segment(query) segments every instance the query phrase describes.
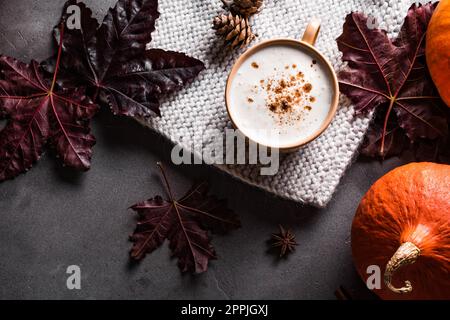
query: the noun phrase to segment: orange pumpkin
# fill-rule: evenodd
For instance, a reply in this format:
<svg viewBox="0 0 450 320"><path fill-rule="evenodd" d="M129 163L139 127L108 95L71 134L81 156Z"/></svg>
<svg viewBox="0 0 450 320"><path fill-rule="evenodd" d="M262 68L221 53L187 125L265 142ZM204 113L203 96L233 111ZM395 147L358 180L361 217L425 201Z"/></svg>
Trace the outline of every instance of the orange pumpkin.
<svg viewBox="0 0 450 320"><path fill-rule="evenodd" d="M365 282L372 274L368 272L368 266L378 266L384 275L381 288L374 291L383 299L450 299L450 165L427 163L413 163L395 169L378 180L370 189L361 201L353 221L351 237L353 259L358 272Z"/></svg>
<svg viewBox="0 0 450 320"><path fill-rule="evenodd" d="M450 107L450 0L441 0L433 14L427 29L426 44L426 58L428 67L433 80L444 102Z"/></svg>

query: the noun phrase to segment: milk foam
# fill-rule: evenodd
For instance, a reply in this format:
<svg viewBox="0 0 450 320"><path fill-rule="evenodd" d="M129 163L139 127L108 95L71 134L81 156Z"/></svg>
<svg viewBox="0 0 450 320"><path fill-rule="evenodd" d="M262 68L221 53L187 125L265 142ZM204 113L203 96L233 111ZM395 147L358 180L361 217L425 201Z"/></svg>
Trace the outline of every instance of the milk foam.
<svg viewBox="0 0 450 320"><path fill-rule="evenodd" d="M265 145L282 148L294 145L303 140L312 136L321 128L329 113L334 94L332 82L328 73L327 68L319 58L311 55L307 49L286 45L273 45L261 49L255 52L242 63L230 85L228 108L237 127L252 140ZM287 113L278 113L271 109L271 102L276 92L281 92L286 97L286 89L273 89L281 83L281 79L288 79L296 79L290 87L289 92L301 91L302 97L290 103L291 111ZM301 87L306 84L310 84L310 91L306 92Z"/></svg>

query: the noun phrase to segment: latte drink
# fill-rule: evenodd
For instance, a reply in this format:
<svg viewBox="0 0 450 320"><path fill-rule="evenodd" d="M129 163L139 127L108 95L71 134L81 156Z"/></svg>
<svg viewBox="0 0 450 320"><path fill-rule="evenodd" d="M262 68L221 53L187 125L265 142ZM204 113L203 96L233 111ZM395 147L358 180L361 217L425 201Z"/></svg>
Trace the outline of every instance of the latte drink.
<svg viewBox="0 0 450 320"><path fill-rule="evenodd" d="M260 144L277 148L289 148L313 137L320 131L329 116L333 98L335 94L329 69L322 59L306 48L288 44L277 44L263 47L249 55L239 66L228 88L228 110L235 125L250 139Z"/></svg>

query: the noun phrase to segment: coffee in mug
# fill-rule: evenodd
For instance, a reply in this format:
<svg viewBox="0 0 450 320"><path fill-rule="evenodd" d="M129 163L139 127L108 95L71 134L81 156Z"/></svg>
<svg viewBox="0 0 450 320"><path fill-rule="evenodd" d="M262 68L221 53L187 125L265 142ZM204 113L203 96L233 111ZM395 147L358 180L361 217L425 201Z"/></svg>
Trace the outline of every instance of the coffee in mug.
<svg viewBox="0 0 450 320"><path fill-rule="evenodd" d="M299 147L311 141L323 132L330 122L336 111L338 92L336 75L328 62L313 46L305 42L288 39L279 39L264 42L249 50L240 58L233 68L227 84L226 100L228 112L233 123L240 131L250 139L262 145L282 149L290 149ZM318 32L318 27L314 29Z"/></svg>

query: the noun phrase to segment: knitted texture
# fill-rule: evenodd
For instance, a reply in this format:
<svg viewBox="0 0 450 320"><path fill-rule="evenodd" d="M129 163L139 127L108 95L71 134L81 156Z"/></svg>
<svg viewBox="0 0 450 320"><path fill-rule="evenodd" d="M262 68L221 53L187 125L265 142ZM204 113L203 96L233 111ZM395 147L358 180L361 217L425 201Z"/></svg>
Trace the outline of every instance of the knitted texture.
<svg viewBox="0 0 450 320"><path fill-rule="evenodd" d="M159 9L161 14L151 46L164 49L184 52L205 62L206 68L193 83L162 103L161 118L137 119L178 144L189 147L195 137L202 136L206 130L217 130L221 132L232 127L225 107L224 94L227 77L234 63L242 51L231 52L223 49L221 41L212 29L212 18L224 10L220 0L159 0ZM218 165L219 168L246 182L264 189L279 196L319 207L325 206L329 201L347 167L351 164L370 122L371 115L355 116L353 108L346 98L341 97L339 109L332 123L320 137L299 151L281 156L279 172L273 176L261 176L259 168L253 165L236 165L232 166ZM322 20L322 27L315 47L329 59L336 71L343 67L335 39L341 34L345 16L352 11L361 11L377 18L381 28L386 29L391 37L397 34L411 2L406 0L265 0L262 11L251 19L254 32L258 37L252 44L265 40L278 37L300 38L309 20L314 16ZM208 148L207 142L202 148Z"/></svg>

